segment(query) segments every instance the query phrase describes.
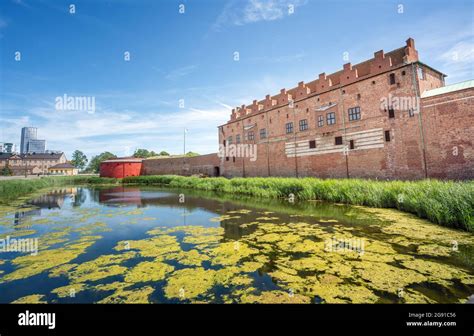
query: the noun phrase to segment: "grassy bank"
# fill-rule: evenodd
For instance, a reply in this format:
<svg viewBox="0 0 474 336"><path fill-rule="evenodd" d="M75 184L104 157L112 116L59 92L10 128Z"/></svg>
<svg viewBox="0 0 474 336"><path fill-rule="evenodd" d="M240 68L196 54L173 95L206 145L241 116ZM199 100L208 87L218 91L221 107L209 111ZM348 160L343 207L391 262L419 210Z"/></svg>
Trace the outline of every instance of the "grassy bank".
<svg viewBox="0 0 474 336"><path fill-rule="evenodd" d="M380 181L353 179L329 179L325 180L313 178L237 178L229 180L224 178L209 178L203 179L195 177L167 176L141 176L126 178L122 182L126 184L161 185L176 188L188 188L270 198L288 198L291 193L299 200L321 200L332 202L383 208L394 208L413 214L444 226L452 227L474 232L474 182L446 182L434 180L427 180L410 182L396 181Z"/></svg>
<svg viewBox="0 0 474 336"><path fill-rule="evenodd" d="M288 198L291 193L298 200L321 200L331 202L382 208L395 208L405 212L411 213L441 225L470 231L474 231L474 182L445 182L434 180L427 180L410 182L394 181L379 181L352 179L329 179L325 180L313 178L236 178L232 179L218 178L205 178L174 176L147 176L131 177L121 180L87 176L75 176L71 177L48 177L39 179L11 180L0 181L0 204L6 204L10 201L22 196L45 188L75 185L96 184L125 184L156 185L177 188L186 188L241 195L263 198Z"/></svg>
<svg viewBox="0 0 474 336"><path fill-rule="evenodd" d="M48 177L32 179L24 179L4 180L0 181L0 204L8 204L8 202L22 196L47 188L85 184L117 184L121 181L114 179L103 178L92 176L65 176L63 177Z"/></svg>

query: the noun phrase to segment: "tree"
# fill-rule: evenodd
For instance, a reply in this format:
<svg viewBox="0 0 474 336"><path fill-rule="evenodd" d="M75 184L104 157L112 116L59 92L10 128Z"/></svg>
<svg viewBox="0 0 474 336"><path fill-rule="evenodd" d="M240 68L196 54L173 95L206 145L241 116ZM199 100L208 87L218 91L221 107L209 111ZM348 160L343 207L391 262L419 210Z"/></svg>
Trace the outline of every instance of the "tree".
<svg viewBox="0 0 474 336"><path fill-rule="evenodd" d="M96 173L98 173L100 169L100 163L107 160L117 158L117 156L112 153L108 152L104 152L94 157L93 156L89 163L89 165L86 171Z"/></svg>
<svg viewBox="0 0 474 336"><path fill-rule="evenodd" d="M153 151L149 151L146 149L136 149L133 155L133 157L138 158L146 158L156 156L158 155Z"/></svg>
<svg viewBox="0 0 474 336"><path fill-rule="evenodd" d="M189 157L199 156L200 154L195 152L189 151L191 152L186 153L186 156Z"/></svg>
<svg viewBox="0 0 474 336"><path fill-rule="evenodd" d="M76 150L75 150L72 155L72 157L71 164L75 166L77 168L81 170L83 170L87 164L88 160L86 156L82 151Z"/></svg>
<svg viewBox="0 0 474 336"><path fill-rule="evenodd" d="M5 176L11 176L13 175L13 171L11 169L8 164L0 171L0 175Z"/></svg>
<svg viewBox="0 0 474 336"><path fill-rule="evenodd" d="M170 154L169 153L165 151L161 151L159 154L159 156L170 156Z"/></svg>

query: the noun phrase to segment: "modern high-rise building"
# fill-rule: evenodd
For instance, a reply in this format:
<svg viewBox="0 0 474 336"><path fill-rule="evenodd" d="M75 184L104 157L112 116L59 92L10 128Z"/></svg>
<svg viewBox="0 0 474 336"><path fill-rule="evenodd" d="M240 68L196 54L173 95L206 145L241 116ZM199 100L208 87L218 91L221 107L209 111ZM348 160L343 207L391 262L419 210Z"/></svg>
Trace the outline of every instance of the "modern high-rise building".
<svg viewBox="0 0 474 336"><path fill-rule="evenodd" d="M44 140L37 139L37 128L33 127L23 127L21 134L21 143L20 154L45 153L46 147L46 141Z"/></svg>
<svg viewBox="0 0 474 336"><path fill-rule="evenodd" d="M37 138L37 128L33 127L23 127L21 131L21 139L20 150L20 154L24 154L28 153L28 144L30 140L36 140Z"/></svg>
<svg viewBox="0 0 474 336"><path fill-rule="evenodd" d="M27 151L28 154L37 153L45 153L46 142L45 140L33 139L28 140Z"/></svg>

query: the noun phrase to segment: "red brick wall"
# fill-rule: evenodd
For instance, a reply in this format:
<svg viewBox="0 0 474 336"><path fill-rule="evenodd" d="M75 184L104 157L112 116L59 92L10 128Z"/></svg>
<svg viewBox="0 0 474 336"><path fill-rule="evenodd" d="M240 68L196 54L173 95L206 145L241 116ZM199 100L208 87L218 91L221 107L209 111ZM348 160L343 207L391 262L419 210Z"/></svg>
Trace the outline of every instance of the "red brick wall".
<svg viewBox="0 0 474 336"><path fill-rule="evenodd" d="M388 112L381 108L381 99L390 97L416 97L416 92L413 84L412 69L410 65L405 65L383 73L307 98L295 101L293 109L286 104L255 115L250 114L245 118L237 119L223 126L219 135L220 143L231 136L235 144L236 135L240 134L243 143L258 145L258 160L252 163L248 158L236 158L234 163L232 158L222 164L222 173L226 176L297 176L342 177L403 178L413 179L423 177L423 160L418 122L417 117L410 117L407 109L395 109L395 118L388 118ZM290 156L285 153L285 145L289 146L296 141L301 146L308 146L309 140L316 140L316 146L328 147L328 152L315 155ZM368 141L360 138L360 132L375 132L371 138L373 143L377 137L378 144L371 144L379 149L361 146ZM255 141L243 141L244 135L243 125L254 125ZM349 121L348 109L359 106L361 111L361 120ZM327 112L335 112L337 124L327 125ZM307 119L308 131L299 131L299 120ZM331 103L338 104L328 110L319 112L314 109ZM285 124L293 121L294 134L286 134ZM258 131L262 128L267 128L268 139L260 139ZM389 73L395 73L396 84L389 85ZM350 145L350 140L354 140L355 149L344 152L344 147ZM336 146L334 142L337 136L342 136L344 140L342 145ZM383 137L386 130L391 133L391 141L386 143ZM318 127L318 118L323 115L324 126Z"/></svg>
<svg viewBox="0 0 474 336"><path fill-rule="evenodd" d="M187 176L195 174L204 174L208 176L216 176L218 172L216 170L220 165L220 160L216 153L192 157L176 158L147 159L143 161L142 175L163 175L167 174L178 175L183 175Z"/></svg>
<svg viewBox="0 0 474 336"><path fill-rule="evenodd" d="M422 117L427 156L427 169L429 177L437 178L460 179L474 179L474 88L444 94L422 99Z"/></svg>
<svg viewBox="0 0 474 336"><path fill-rule="evenodd" d="M141 171L142 166L142 162L103 162L100 166L100 177L124 178L130 176L139 176Z"/></svg>
<svg viewBox="0 0 474 336"><path fill-rule="evenodd" d="M219 144L228 144L229 136L236 144L236 136L240 135L241 143L257 145L257 159L254 163L248 158L232 157L222 162L221 173L225 176L293 176L338 177L358 177L388 179L420 179L428 176L454 178L472 178L472 113L469 109L473 101L453 102L444 107L444 118L431 111L418 113L420 102L419 95L425 91L444 86L444 75L419 62L413 41L409 40L406 47L386 54L382 51L376 52L373 59L353 66L346 64L343 70L331 75L320 74L318 79L307 84L300 82L297 87L290 90L282 89L278 95L273 96L267 95L265 99L233 110L230 121L219 128ZM361 107L361 120L349 121L348 108ZM443 134L445 146L444 154L437 154L432 150L440 146L435 139L439 133ZM460 155L450 159L446 149L457 145ZM335 112L337 124L327 125L327 112ZM245 140L246 128L251 126L255 136L253 141ZM307 119L308 130L299 131L299 120ZM284 125L292 121L294 133L286 134ZM266 129L268 137L262 139L259 134L262 128ZM343 137L343 145L335 145L335 137ZM389 117L388 106L394 107L394 118ZM316 149L309 149L309 141L316 141ZM317 125L320 114L324 120L324 126ZM462 127L456 126L462 117L466 118ZM324 111L317 110L330 104L336 104ZM390 83L390 74L395 74L395 83ZM424 78L419 77L418 67L423 70ZM296 143L297 156L291 152ZM355 149L349 149L352 139ZM389 142L384 136L389 131ZM399 107L393 102L398 99ZM383 106L384 100L390 105ZM444 119L455 118L452 122ZM289 101L295 102L291 108Z"/></svg>

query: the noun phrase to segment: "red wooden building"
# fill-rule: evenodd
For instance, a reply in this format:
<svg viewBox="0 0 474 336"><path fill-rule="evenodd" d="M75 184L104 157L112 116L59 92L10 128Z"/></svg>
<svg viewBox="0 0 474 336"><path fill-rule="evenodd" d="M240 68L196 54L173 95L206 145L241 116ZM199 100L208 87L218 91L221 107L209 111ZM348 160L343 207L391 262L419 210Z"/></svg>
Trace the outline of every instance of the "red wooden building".
<svg viewBox="0 0 474 336"><path fill-rule="evenodd" d="M136 158L119 158L103 161L100 166L100 177L122 178L130 176L139 176L141 172L142 166L142 159Z"/></svg>

